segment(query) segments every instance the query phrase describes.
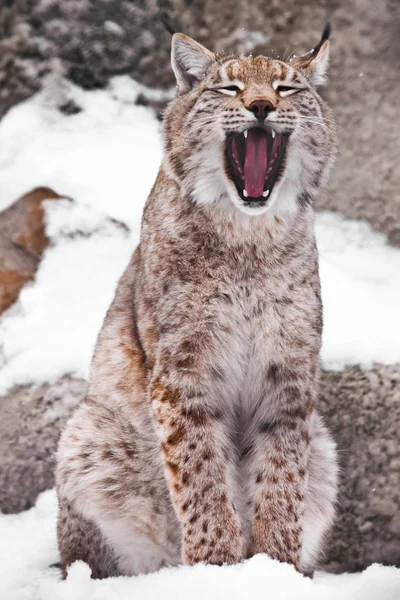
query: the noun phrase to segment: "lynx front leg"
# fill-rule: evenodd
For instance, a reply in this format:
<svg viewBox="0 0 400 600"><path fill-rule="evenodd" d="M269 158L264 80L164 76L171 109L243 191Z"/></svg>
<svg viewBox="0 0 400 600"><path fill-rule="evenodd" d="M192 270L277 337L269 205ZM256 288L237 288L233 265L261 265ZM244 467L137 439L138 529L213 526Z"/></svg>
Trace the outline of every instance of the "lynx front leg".
<svg viewBox="0 0 400 600"><path fill-rule="evenodd" d="M152 384L152 403L162 450L169 486L175 509L182 526L183 556L184 563L191 564L202 562L218 564L239 562L242 558L242 535L238 517L232 502L227 482L226 462L223 452L225 442L211 411L207 409L199 389L194 393L193 385L174 387L169 383L173 378L160 375Z"/></svg>
<svg viewBox="0 0 400 600"><path fill-rule="evenodd" d="M273 558L293 564L300 571L300 563L302 539L302 524L304 513L304 501L307 472L307 458L308 454L306 444L301 434L296 436L286 424L276 424L276 431L270 434L256 453L252 475L257 487L254 499L254 515L253 519L250 554L266 553Z"/></svg>
<svg viewBox="0 0 400 600"><path fill-rule="evenodd" d="M304 514L305 508L305 495L308 477L308 462L310 450L310 427L314 414L314 403L313 393L303 387L302 382L284 384L285 379L274 370L274 376L283 383L275 391L275 401L274 408L276 416L265 421L258 415L258 430L255 437L251 462L251 472L254 494L252 531L250 546L250 555L257 553L266 553L273 558L293 564L300 572Z"/></svg>

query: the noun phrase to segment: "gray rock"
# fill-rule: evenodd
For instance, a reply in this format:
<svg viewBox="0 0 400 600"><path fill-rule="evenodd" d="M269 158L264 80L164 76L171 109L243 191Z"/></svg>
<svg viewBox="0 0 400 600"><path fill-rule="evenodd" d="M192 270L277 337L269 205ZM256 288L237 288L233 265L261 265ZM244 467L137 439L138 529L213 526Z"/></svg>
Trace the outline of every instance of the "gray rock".
<svg viewBox="0 0 400 600"><path fill-rule="evenodd" d="M341 482L336 525L332 534L327 555L328 569L333 570L358 571L374 562L400 566L400 446L399 441L400 419L400 365L385 366L376 364L372 370L364 371L357 367L349 368L342 372L324 372L321 384L320 404L321 410L338 446L341 471Z"/></svg>
<svg viewBox="0 0 400 600"><path fill-rule="evenodd" d="M6 513L12 513L25 510L32 506L39 493L54 486L54 455L60 431L75 408L85 395L87 387L86 381L64 377L52 385L47 384L36 387L32 386L22 386L14 388L7 395L0 398L0 510Z"/></svg>

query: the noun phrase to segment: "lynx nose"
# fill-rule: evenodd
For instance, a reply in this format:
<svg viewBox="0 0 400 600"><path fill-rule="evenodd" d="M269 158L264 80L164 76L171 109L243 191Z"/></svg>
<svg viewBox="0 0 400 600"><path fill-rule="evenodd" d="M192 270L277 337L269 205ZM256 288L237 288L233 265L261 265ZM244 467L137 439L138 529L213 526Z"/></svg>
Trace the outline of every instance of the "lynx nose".
<svg viewBox="0 0 400 600"><path fill-rule="evenodd" d="M275 106L268 100L261 99L257 99L250 103L251 104L247 107L260 121L264 121L270 111L275 110Z"/></svg>

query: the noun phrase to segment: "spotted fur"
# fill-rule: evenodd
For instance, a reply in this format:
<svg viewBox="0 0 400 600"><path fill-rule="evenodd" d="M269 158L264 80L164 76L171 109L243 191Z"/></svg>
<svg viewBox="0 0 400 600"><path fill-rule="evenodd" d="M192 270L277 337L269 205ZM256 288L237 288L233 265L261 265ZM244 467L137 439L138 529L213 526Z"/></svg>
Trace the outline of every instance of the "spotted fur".
<svg viewBox="0 0 400 600"><path fill-rule="evenodd" d="M75 559L87 560L95 576L146 573L167 565L206 563L235 563L260 552L293 564L300 571L311 575L320 556L323 537L332 522L336 489L336 461L334 445L316 411L322 324L322 312L312 206L333 161L336 140L332 114L312 85L323 77L327 56L327 40L313 54L287 63L264 57L218 57L185 36L177 33L173 39L173 64L180 94L166 110L164 122L165 154L160 170L144 211L140 244L122 278L96 344L88 395L63 432L58 451L56 477L60 509L58 539L64 572ZM226 170L225 143L227 133L244 131L256 121L248 106L257 98L267 99L273 105L266 122L278 132L290 133L283 172L265 206L249 207L242 202ZM300 88L286 95L279 92L280 86Z"/></svg>

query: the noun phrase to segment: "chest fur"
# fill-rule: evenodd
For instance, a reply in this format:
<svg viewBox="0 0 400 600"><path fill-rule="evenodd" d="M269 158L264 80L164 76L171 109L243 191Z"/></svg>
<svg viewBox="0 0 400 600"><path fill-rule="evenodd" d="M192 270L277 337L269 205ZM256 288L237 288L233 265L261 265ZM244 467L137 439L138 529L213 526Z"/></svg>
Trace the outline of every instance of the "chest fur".
<svg viewBox="0 0 400 600"><path fill-rule="evenodd" d="M293 252L285 259L283 250L279 260L272 260L262 248L250 250L200 247L193 251L184 250L184 246L175 248L164 247L163 253L152 253L144 270L144 282L139 295L139 327L150 323L152 345L145 350L153 355L159 345L166 356L181 354L181 349L193 345L193 361L199 359L199 368L204 370L211 365L215 375L215 390L218 397L240 398L251 405L256 400L265 370L271 361L283 362L295 348L315 345L316 327L320 314L319 284L315 252L310 245L305 252ZM159 340L159 344L153 344L153 340Z"/></svg>

